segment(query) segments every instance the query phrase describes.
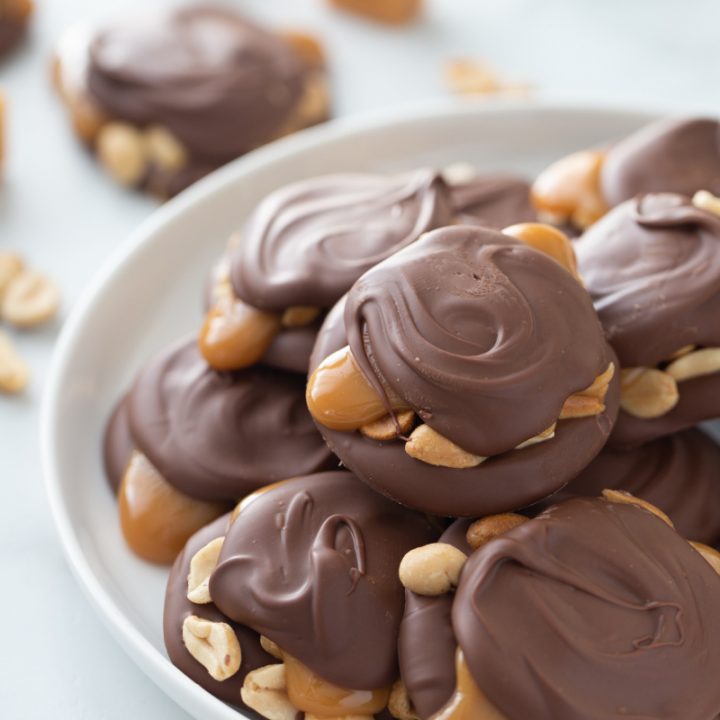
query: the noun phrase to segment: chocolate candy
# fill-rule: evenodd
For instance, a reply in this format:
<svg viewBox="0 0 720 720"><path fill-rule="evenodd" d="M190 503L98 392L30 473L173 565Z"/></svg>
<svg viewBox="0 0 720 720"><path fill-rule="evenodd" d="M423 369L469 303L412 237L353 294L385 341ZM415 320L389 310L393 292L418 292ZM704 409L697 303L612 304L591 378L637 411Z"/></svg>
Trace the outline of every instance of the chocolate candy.
<svg viewBox="0 0 720 720"><path fill-rule="evenodd" d="M335 462L316 430L303 402L304 381L301 376L259 366L246 371L231 373L218 373L209 368L200 356L195 340L179 342L159 355L140 372L128 396L128 410L131 432L139 448L170 483L186 494L203 499L236 499L259 487L295 474L314 471L331 466Z"/></svg>
<svg viewBox="0 0 720 720"><path fill-rule="evenodd" d="M117 493L120 487L123 475L135 447L135 443L131 434L127 410L127 399L124 395L116 404L106 426L103 438L103 464L106 477L112 490Z"/></svg>
<svg viewBox="0 0 720 720"><path fill-rule="evenodd" d="M409 605L403 625L400 648L403 678L422 718L475 717L479 714L456 715L445 706L452 700L469 710L468 698L484 701L498 716L510 720L529 717L574 720L618 717L620 707L624 716L677 720L715 718L720 712L720 689L707 680L707 669L720 661L720 621L713 609L720 598L720 579L704 557L659 517L634 503L581 498L564 502L479 548L466 561L449 616L446 598L421 598ZM453 640L462 655L452 685L461 689L448 692ZM417 652L419 638L433 638L435 653ZM455 544L465 526L455 530Z"/></svg>
<svg viewBox="0 0 720 720"><path fill-rule="evenodd" d="M537 219L537 214L530 200L530 184L523 178L507 175L487 175L474 178L465 182L451 185L451 199L459 224L474 224L499 230L516 223L533 222Z"/></svg>
<svg viewBox="0 0 720 720"><path fill-rule="evenodd" d="M311 380L307 395L321 432L343 463L376 489L409 506L437 514L467 516L518 508L557 490L589 463L607 439L617 408L617 381L612 378L614 360L587 295L572 275L547 256L502 233L474 226L439 229L371 270L354 285L345 304L329 313L310 362L313 371L348 342L353 361L377 398L379 413L414 411L423 424L452 443L475 463L453 464L455 457L420 461L402 441L413 427L401 428L401 438L375 440L351 429L333 429L319 410L317 397L328 393L320 374ZM565 415L568 399L579 392L590 409ZM349 394L337 396L346 404Z"/></svg>
<svg viewBox="0 0 720 720"><path fill-rule="evenodd" d="M690 539L714 546L720 539L720 473L720 449L715 441L697 429L692 429L655 440L634 449L624 451L605 448L589 466L565 488L545 502L546 507L576 495L596 497L606 488L626 491L655 505L669 516L680 534Z"/></svg>
<svg viewBox="0 0 720 720"><path fill-rule="evenodd" d="M185 674L202 687L225 702L247 709L241 701L241 689L246 676L251 671L273 662L274 658L264 651L260 645L259 635L247 627L234 622L220 612L212 602L197 605L188 599L188 579L192 557L211 541L223 537L230 522L229 513L211 523L191 537L184 549L175 562L169 576L165 598L163 625L165 646L171 661ZM190 615L215 623L224 623L230 626L237 638L241 650L242 662L237 672L227 679L220 681L214 679L203 665L192 655L183 641L183 624Z"/></svg>
<svg viewBox="0 0 720 720"><path fill-rule="evenodd" d="M225 539L217 566L210 579L210 593L217 607L227 616L260 632L322 679L342 687L363 690L389 689L397 675L397 634L403 606L403 590L396 575L400 559L410 548L430 542L440 533L435 523L374 493L349 473L334 472L296 478L266 489L245 500Z"/></svg>
<svg viewBox="0 0 720 720"><path fill-rule="evenodd" d="M607 202L612 207L643 193L670 192L691 196L699 190L707 190L715 194L720 194L720 125L717 120L708 118L672 118L661 120L645 127L613 146L606 156L601 173L601 188Z"/></svg>
<svg viewBox="0 0 720 720"><path fill-rule="evenodd" d="M447 188L435 171L419 170L404 175L388 176L365 174L328 175L288 185L272 193L262 201L245 225L241 241L232 253L231 280L237 297L254 307L268 311L281 312L292 306L331 307L365 271L392 254L416 241L423 232L451 223L452 211Z"/></svg>
<svg viewBox="0 0 720 720"><path fill-rule="evenodd" d="M612 345L617 352L623 368L651 368L640 385L638 372L623 379L629 390L634 385L635 396L623 402L623 412L612 441L624 446L638 443L691 426L703 420L720 415L720 399L715 389L718 384L718 352L708 351L720 346L720 326L717 321L720 309L720 217L697 207L686 196L666 193L639 196L620 205L587 231L576 245L579 268Z"/></svg>
<svg viewBox="0 0 720 720"><path fill-rule="evenodd" d="M176 9L152 12L115 21L91 31L71 36L59 46L57 82L72 114L77 133L95 146L102 161L120 183L144 186L162 197L172 195L207 172L270 140L327 118L327 101L322 67L311 64L291 41L262 30L228 7L193 4ZM323 101L310 107L308 93Z"/></svg>

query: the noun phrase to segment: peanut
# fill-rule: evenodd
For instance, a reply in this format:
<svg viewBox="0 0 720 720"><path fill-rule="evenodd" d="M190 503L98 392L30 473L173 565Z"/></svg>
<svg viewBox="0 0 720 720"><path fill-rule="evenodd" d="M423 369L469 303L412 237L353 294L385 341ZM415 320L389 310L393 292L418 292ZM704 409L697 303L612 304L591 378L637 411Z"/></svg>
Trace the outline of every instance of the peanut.
<svg viewBox="0 0 720 720"><path fill-rule="evenodd" d="M196 604L206 604L212 602L209 590L209 584L210 576L216 567L224 541L224 537L220 537L207 544L196 553L191 560L188 578L188 588L187 599Z"/></svg>
<svg viewBox="0 0 720 720"><path fill-rule="evenodd" d="M623 410L633 416L644 419L653 419L666 414L676 405L679 399L679 394L676 380L669 373L653 368L644 368L640 367L621 370L621 391L620 404Z"/></svg>
<svg viewBox="0 0 720 720"><path fill-rule="evenodd" d="M48 277L36 271L30 270L25 270L14 276L7 285L0 301L0 316L8 322L18 327L27 328L41 324L52 318L58 311L60 304L60 293L56 284Z"/></svg>
<svg viewBox="0 0 720 720"><path fill-rule="evenodd" d="M706 190L699 190L694 195L692 199L692 204L699 208L717 215L720 215L720 199L713 194Z"/></svg>
<svg viewBox="0 0 720 720"><path fill-rule="evenodd" d="M453 546L445 543L434 543L413 549L406 554L401 562L399 569L399 578L404 587L419 595L428 596L437 596L447 593L458 584L460 573L468 556Z"/></svg>
<svg viewBox="0 0 720 720"><path fill-rule="evenodd" d="M398 720L420 720L419 715L415 712L405 686L402 680L397 680L392 687L388 704L388 710L392 716Z"/></svg>
<svg viewBox="0 0 720 720"><path fill-rule="evenodd" d="M188 158L187 150L171 131L161 126L152 126L143 133L144 150L146 158L162 169L173 170L179 170L187 164Z"/></svg>
<svg viewBox="0 0 720 720"><path fill-rule="evenodd" d="M133 186L138 184L143 178L146 168L146 155L144 138L141 132L131 124L120 122L110 122L103 126L99 131L96 138L96 148L99 160L111 176L118 182L126 186Z"/></svg>
<svg viewBox="0 0 720 720"><path fill-rule="evenodd" d="M488 458L475 455L464 450L434 430L430 426L423 424L414 429L405 445L406 453L416 459L432 465L457 469L464 469L478 466Z"/></svg>
<svg viewBox="0 0 720 720"><path fill-rule="evenodd" d="M0 392L7 393L18 393L25 389L29 381L30 374L27 366L17 353L13 344L9 336L0 331Z"/></svg>
<svg viewBox="0 0 720 720"><path fill-rule="evenodd" d="M284 663L265 666L251 672L246 676L241 692L241 698L246 705L268 720L296 720L298 712L287 697L286 669Z"/></svg>
<svg viewBox="0 0 720 720"><path fill-rule="evenodd" d="M526 517L513 513L505 513L495 515L487 516L476 521L468 528L466 535L466 539L468 543L473 549L477 549L483 545L500 536L512 529L521 525L527 521Z"/></svg>
<svg viewBox="0 0 720 720"><path fill-rule="evenodd" d="M397 412L395 419L390 414L371 423L365 425L360 428L360 432L365 436L371 439L379 441L389 441L398 438L400 434L405 435L411 430L416 416L412 410Z"/></svg>
<svg viewBox="0 0 720 720"><path fill-rule="evenodd" d="M241 649L237 636L231 627L226 623L205 620L192 614L183 621L182 634L183 642L188 651L200 664L204 666L212 678L218 681L224 681L237 673L240 667L242 659Z"/></svg>
<svg viewBox="0 0 720 720"><path fill-rule="evenodd" d="M294 306L286 309L282 315L281 322L284 327L290 328L306 326L313 322L318 316L320 312L320 308L309 306Z"/></svg>
<svg viewBox="0 0 720 720"><path fill-rule="evenodd" d="M684 354L675 359L665 368L665 372L674 378L677 383L694 378L715 373L720 371L720 348L701 348Z"/></svg>

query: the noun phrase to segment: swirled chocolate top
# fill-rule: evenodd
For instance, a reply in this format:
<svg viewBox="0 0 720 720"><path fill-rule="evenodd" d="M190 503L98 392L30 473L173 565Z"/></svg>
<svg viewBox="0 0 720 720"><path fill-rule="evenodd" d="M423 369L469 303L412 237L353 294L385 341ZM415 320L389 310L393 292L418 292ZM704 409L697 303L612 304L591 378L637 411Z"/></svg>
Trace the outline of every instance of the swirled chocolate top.
<svg viewBox="0 0 720 720"><path fill-rule="evenodd" d="M260 366L237 372L215 372L204 362L194 339L175 344L146 365L138 375L128 397L127 405L132 435L138 447L169 482L188 495L205 499L237 499L261 486L296 474L324 469L333 463L332 456L315 427L304 402L305 381L302 376Z"/></svg>
<svg viewBox="0 0 720 720"><path fill-rule="evenodd" d="M459 221L463 223L475 224L500 230L513 224L537 221L537 213L530 201L530 184L526 179L510 175L481 175L468 181L454 185L450 188L453 206Z"/></svg>
<svg viewBox="0 0 720 720"><path fill-rule="evenodd" d="M375 493L349 473L335 472L296 478L271 487L248 499L228 532L217 567L210 579L210 591L215 604L224 614L266 636L326 680L346 688L369 690L390 686L397 676L397 636L403 608L403 589L398 578L398 566L404 554L412 548L433 541L440 533L434 522L420 514L405 509Z"/></svg>
<svg viewBox="0 0 720 720"><path fill-rule="evenodd" d="M447 187L435 171L420 170L401 175L345 174L322 176L288 185L268 195L248 220L243 232L243 239L232 255L231 279L237 296L249 304L265 310L280 311L291 306L331 307L365 271L394 253L416 241L423 232L451 223L453 214Z"/></svg>
<svg viewBox="0 0 720 720"><path fill-rule="evenodd" d="M715 546L720 539L720 468L720 447L700 430L690 429L645 444L635 449L623 450L604 449L582 473L565 488L544 502L545 507L576 495L595 497L607 488L625 491L648 501L668 514L680 534L689 539Z"/></svg>
<svg viewBox="0 0 720 720"><path fill-rule="evenodd" d="M707 190L720 195L720 124L716 119L700 118L670 118L648 125L617 144L608 151L601 173L601 186L605 199L611 207L642 193L673 192L692 196L698 190Z"/></svg>
<svg viewBox="0 0 720 720"><path fill-rule="evenodd" d="M556 720L615 720L619 717L671 720L710 720L720 713L720 685L707 680L720 666L720 617L716 611L720 597L720 578L709 564L688 542L656 516L638 506L580 497L560 504L484 546L470 557L463 570L453 606L452 620L457 640L476 683L505 718L526 718L542 716Z"/></svg>
<svg viewBox="0 0 720 720"><path fill-rule="evenodd" d="M197 4L130 19L99 29L90 43L86 85L91 98L108 116L140 125L158 124L171 130L197 160L224 162L261 144L281 130L301 97L306 69L301 59L282 39L258 28L227 7Z"/></svg>
<svg viewBox="0 0 720 720"><path fill-rule="evenodd" d="M500 232L470 225L438 229L366 273L349 292L344 313L348 342L359 367L382 396L388 387L411 406L425 423L464 449L481 456L498 455L537 435L556 421L567 397L588 387L608 366L608 348L589 296L572 275L547 256Z"/></svg>
<svg viewBox="0 0 720 720"><path fill-rule="evenodd" d="M651 366L668 359L680 348L687 345L720 346L720 227L720 217L694 206L687 196L665 193L641 196L621 204L589 229L575 246L579 270L593 299L608 336L623 366Z"/></svg>

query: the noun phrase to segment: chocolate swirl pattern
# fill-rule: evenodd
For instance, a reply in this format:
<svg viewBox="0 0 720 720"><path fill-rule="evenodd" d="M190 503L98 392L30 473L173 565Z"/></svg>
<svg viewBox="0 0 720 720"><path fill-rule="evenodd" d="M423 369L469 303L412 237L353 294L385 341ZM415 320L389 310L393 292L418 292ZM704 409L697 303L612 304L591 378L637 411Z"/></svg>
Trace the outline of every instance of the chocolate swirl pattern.
<svg viewBox="0 0 720 720"><path fill-rule="evenodd" d="M720 594L720 578L698 552L662 520L635 506L581 498L565 502L481 548L466 563L451 613L455 633L475 681L505 718L539 717L560 720L614 720L619 716L636 719L711 720L720 713L720 686L707 680L707 669L720 661L720 618L715 610Z"/></svg>
<svg viewBox="0 0 720 720"><path fill-rule="evenodd" d="M686 345L720 346L720 253L720 217L695 207L686 196L661 193L638 197L620 205L589 229L576 245L579 270L593 299L609 339L624 366L652 366L671 357L674 352Z"/></svg>
<svg viewBox="0 0 720 720"><path fill-rule="evenodd" d="M139 373L128 397L128 409L131 431L138 447L169 482L188 495L203 499L237 499L263 485L283 479L292 474L318 471L335 463L315 428L304 402L304 380L302 376L259 366L244 371L221 373L211 370L201 357L194 340L180 342L158 356Z"/></svg>
<svg viewBox="0 0 720 720"><path fill-rule="evenodd" d="M589 298L574 278L550 258L499 232L474 226L439 229L365 274L349 292L344 316L348 342L359 367L382 396L388 387L407 402L428 425L466 450L482 456L500 455L554 424L567 397L591 384L608 366L607 346Z"/></svg>
<svg viewBox="0 0 720 720"><path fill-rule="evenodd" d="M149 22L148 17L118 23L97 32L90 45L86 84L91 98L109 116L139 125L159 124L171 130L197 160L219 164L258 146L280 132L301 97L306 69L302 61L283 40L256 27L228 8L204 5L192 5L160 14Z"/></svg>
<svg viewBox="0 0 720 720"><path fill-rule="evenodd" d="M228 533L217 566L210 580L211 597L223 613L265 635L324 679L342 687L367 690L389 687L397 676L397 635L402 613L403 591L396 573L402 556L411 548L434 540L439 532L434 523L377 495L348 473L333 472L292 479L260 492L244 505Z"/></svg>
<svg viewBox="0 0 720 720"><path fill-rule="evenodd" d="M720 125L717 120L706 118L665 119L647 126L615 145L607 154L601 173L601 187L606 200L611 207L642 193L671 192L692 196L697 190L707 190L720 195Z"/></svg>
<svg viewBox="0 0 720 720"><path fill-rule="evenodd" d="M231 277L237 296L249 304L264 310L279 311L298 305L330 308L365 271L392 254L416 241L422 233L452 221L452 210L446 186L435 172L426 169L397 176L353 174L323 176L289 185L269 195L258 207L244 228L243 240L233 254Z"/></svg>

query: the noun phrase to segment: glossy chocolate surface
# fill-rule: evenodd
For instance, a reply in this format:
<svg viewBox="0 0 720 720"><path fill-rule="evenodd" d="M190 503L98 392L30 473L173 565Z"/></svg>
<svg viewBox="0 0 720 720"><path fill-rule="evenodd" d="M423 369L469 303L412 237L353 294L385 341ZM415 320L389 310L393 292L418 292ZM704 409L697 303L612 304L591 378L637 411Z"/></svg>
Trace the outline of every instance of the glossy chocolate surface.
<svg viewBox="0 0 720 720"><path fill-rule="evenodd" d="M404 593L398 578L399 562L409 549L433 541L440 532L436 524L422 515L409 511L370 490L349 473L335 472L296 478L271 487L246 502L229 531L210 583L211 596L223 613L265 635L326 680L346 688L371 690L391 686L397 675L397 635L402 614Z"/></svg>
<svg viewBox="0 0 720 720"><path fill-rule="evenodd" d="M708 669L720 664L720 616L715 612L720 596L720 576L689 543L655 515L636 506L580 497L558 505L486 545L470 557L463 571L453 606L452 625L475 681L501 713L509 719L540 717L558 720L614 720L620 716L669 720L710 720L720 713L720 686L708 680Z"/></svg>
<svg viewBox="0 0 720 720"><path fill-rule="evenodd" d="M623 367L651 366L668 359L679 349L687 345L720 346L720 217L695 207L686 196L663 193L642 196L623 203L591 227L575 245L579 270L593 299L610 341L617 353Z"/></svg>
<svg viewBox="0 0 720 720"><path fill-rule="evenodd" d="M601 185L604 196L610 206L614 206L641 193L674 192L692 196L697 190L708 190L714 194L720 194L720 125L717 120L708 118L670 118L648 125L615 145L608 152L601 173Z"/></svg>
<svg viewBox="0 0 720 720"><path fill-rule="evenodd" d="M523 178L510 175L481 175L473 179L450 187L451 198L457 221L462 224L474 224L500 230L513 224L537 221L537 213L530 201L530 183Z"/></svg>
<svg viewBox="0 0 720 720"><path fill-rule="evenodd" d="M304 402L304 376L259 366L242 371L221 373L211 370L202 358L194 339L177 343L150 361L139 373L129 395L128 408L131 430L138 446L169 482L188 495L204 499L238 499L261 486L295 475L332 467L335 462L316 430Z"/></svg>
<svg viewBox="0 0 720 720"><path fill-rule="evenodd" d="M232 254L231 279L237 296L249 304L265 310L281 311L291 306L331 307L365 271L400 249L414 243L424 232L452 222L452 210L447 187L436 172L419 170L401 175L346 174L321 176L282 187L265 198L246 223L242 240Z"/></svg>
<svg viewBox="0 0 720 720"><path fill-rule="evenodd" d="M90 45L86 85L91 99L109 116L141 126L160 125L168 129L183 143L194 159L212 163L222 163L260 145L281 131L302 95L306 68L301 59L284 40L257 27L229 8L218 5L196 4L171 10L122 19L97 31Z"/></svg>

